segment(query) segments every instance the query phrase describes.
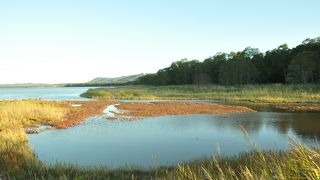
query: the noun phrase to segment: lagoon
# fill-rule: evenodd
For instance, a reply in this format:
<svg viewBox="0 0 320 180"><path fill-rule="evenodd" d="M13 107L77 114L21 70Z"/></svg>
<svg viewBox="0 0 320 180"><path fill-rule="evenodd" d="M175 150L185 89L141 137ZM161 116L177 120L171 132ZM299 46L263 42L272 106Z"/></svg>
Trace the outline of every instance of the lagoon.
<svg viewBox="0 0 320 180"><path fill-rule="evenodd" d="M92 117L80 125L75 127L61 130L51 130L36 134L29 135L29 142L40 160L50 163L60 162L77 164L83 166L98 166L103 165L112 167L135 166L147 168L154 166L168 166L183 162L219 154L226 156L231 156L250 151L251 147L245 137L240 127L241 124L248 132L251 140L264 150L286 150L289 146L289 137L295 138L307 144L320 135L320 126L318 122L320 118L320 113L287 113L265 112L254 112L252 113L217 115L195 115L169 116L146 118L134 121L122 120L109 120L102 116Z"/></svg>

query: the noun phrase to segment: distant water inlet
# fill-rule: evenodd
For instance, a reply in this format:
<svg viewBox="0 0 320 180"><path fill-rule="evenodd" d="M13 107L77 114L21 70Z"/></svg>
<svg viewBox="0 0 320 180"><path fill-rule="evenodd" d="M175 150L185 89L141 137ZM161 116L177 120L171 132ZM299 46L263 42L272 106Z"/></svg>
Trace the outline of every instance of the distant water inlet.
<svg viewBox="0 0 320 180"><path fill-rule="evenodd" d="M88 100L90 99L80 97L80 94L83 93L89 89L94 87L45 87L41 88L0 88L0 100L7 100L28 99L36 99L55 100ZM111 87L105 87L108 88L113 88Z"/></svg>
<svg viewBox="0 0 320 180"><path fill-rule="evenodd" d="M241 125L249 132L251 140L257 143L257 145L263 149L287 149L289 146L288 136L296 138L303 142L307 143L316 137L320 137L320 113L285 113L263 112L253 112L249 113L220 115L193 115L169 116L146 118L137 121L117 120L108 120L105 116L94 117L90 118L79 126L60 130L50 130L35 134L28 135L30 143L39 159L51 163L61 162L70 163L75 163L86 166L97 165L105 165L113 167L130 166L134 165L144 167L150 167L154 165L163 166L168 166L182 162L210 156L217 153L217 146L219 146L222 155L227 156L236 155L242 152L250 151L250 147L245 139L239 126ZM117 110L115 106L109 106L105 111L108 117L112 116L112 112Z"/></svg>

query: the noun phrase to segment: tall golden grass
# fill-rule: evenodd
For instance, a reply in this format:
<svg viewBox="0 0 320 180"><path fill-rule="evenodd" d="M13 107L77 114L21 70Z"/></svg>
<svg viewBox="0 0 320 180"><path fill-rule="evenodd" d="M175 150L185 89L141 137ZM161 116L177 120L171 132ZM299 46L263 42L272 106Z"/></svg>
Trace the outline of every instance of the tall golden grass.
<svg viewBox="0 0 320 180"><path fill-rule="evenodd" d="M69 110L61 106L61 102L54 102L31 100L22 100L18 101L1 101L0 104L0 169L13 170L19 168L21 165L22 158L28 158L32 157L32 152L27 143L27 137L25 132L23 128L29 126L36 126L41 123L50 124L63 119L62 117L65 116L68 111Z"/></svg>
<svg viewBox="0 0 320 180"><path fill-rule="evenodd" d="M66 108L61 107L60 102L38 101L24 100L19 101L4 101L0 102L0 127L1 129L20 126L30 126L39 124L39 122L44 123L52 123L60 120L65 116L68 111Z"/></svg>
<svg viewBox="0 0 320 180"><path fill-rule="evenodd" d="M264 152L255 146L253 144L253 151L241 155L237 157L229 158L213 157L204 161L198 161L185 164L179 165L172 171L167 174L167 179L188 180L207 179L211 180L216 179L250 179L248 180L262 179L320 179L320 153L319 148L310 148L291 138L291 149L287 151L278 151L280 152L272 151Z"/></svg>

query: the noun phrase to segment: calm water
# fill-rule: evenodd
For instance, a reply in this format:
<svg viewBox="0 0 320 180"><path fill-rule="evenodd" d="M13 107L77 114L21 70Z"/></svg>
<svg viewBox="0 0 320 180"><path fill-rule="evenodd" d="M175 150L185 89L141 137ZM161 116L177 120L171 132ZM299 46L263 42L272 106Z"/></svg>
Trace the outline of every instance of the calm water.
<svg viewBox="0 0 320 180"><path fill-rule="evenodd" d="M83 98L82 99L79 95L93 87L56 87L58 88L50 87L47 87L43 88L0 88L0 100L7 100L28 99L35 99L56 100L87 100L89 99Z"/></svg>
<svg viewBox="0 0 320 180"><path fill-rule="evenodd" d="M46 131L36 135L29 135L29 140L40 160L52 163L57 161L71 163L76 163L82 165L105 165L116 167L127 165L136 165L144 167L149 167L155 164L160 165L171 165L176 163L209 156L216 153L217 146L219 145L222 155L235 155L250 150L239 126L240 125L244 126L248 131L252 140L258 144L262 149L284 149L288 148L288 136L295 137L302 141L307 143L314 139L315 136L320 137L320 114L314 113L284 113L258 112L256 113L250 113L227 115L200 115L170 116L147 118L137 121L131 121L119 120L111 121L101 117L97 117L91 118L79 126L67 129Z"/></svg>

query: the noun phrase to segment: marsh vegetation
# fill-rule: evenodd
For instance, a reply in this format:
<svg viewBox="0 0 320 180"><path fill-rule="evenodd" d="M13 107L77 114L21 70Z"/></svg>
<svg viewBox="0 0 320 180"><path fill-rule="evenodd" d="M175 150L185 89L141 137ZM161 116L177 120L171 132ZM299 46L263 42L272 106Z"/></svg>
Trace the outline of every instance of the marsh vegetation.
<svg viewBox="0 0 320 180"><path fill-rule="evenodd" d="M0 106L0 168L2 172L8 172L20 169L24 160L27 159L35 160L32 152L28 145L28 141L25 130L26 127L36 127L42 125L50 125L59 128L64 128L78 124L90 115L101 113L101 107L105 107L106 102L76 102L77 103L83 104L83 107L74 107L70 106L75 102L55 102L38 100L20 100L18 101L1 101ZM91 105L87 104L91 103Z"/></svg>
<svg viewBox="0 0 320 180"><path fill-rule="evenodd" d="M226 114L237 113L254 112L252 109L240 106L232 106L224 105L209 103L181 102L129 102L125 103L121 103L118 107L120 111L125 112L118 115L121 116L136 117L140 118L143 117L166 116L173 115L177 115L208 114Z"/></svg>
<svg viewBox="0 0 320 180"><path fill-rule="evenodd" d="M150 100L213 100L219 103L242 105L248 106L252 106L271 107L277 109L292 111L320 111L320 86L316 84L302 85L293 85L271 84L269 85L255 85L233 86L227 86L211 85L203 86L191 85L169 86L127 86L117 87L113 89L106 89L102 88L94 89L90 89L81 95L82 97L102 99L114 99L123 100L130 99L135 100L139 99Z"/></svg>

